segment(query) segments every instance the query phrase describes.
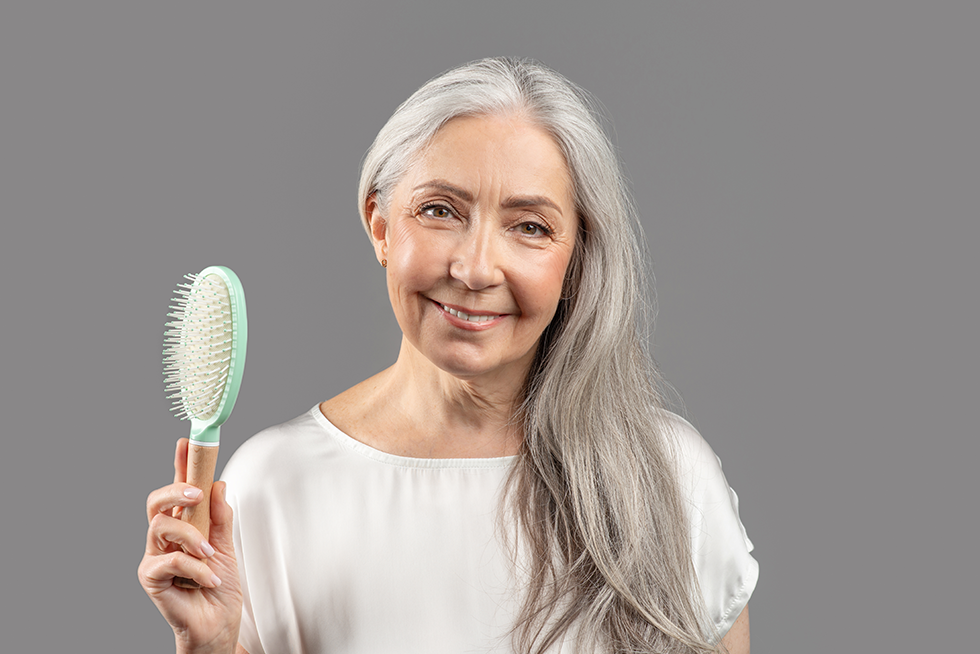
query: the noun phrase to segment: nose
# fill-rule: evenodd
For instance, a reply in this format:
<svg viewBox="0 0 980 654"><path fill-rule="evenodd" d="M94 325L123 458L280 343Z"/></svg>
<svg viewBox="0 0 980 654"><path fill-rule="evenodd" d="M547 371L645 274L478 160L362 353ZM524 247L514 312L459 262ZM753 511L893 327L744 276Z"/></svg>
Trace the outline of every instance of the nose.
<svg viewBox="0 0 980 654"><path fill-rule="evenodd" d="M471 290L480 290L500 284L504 281L500 248L490 229L472 229L465 235L454 253L450 266L450 275Z"/></svg>

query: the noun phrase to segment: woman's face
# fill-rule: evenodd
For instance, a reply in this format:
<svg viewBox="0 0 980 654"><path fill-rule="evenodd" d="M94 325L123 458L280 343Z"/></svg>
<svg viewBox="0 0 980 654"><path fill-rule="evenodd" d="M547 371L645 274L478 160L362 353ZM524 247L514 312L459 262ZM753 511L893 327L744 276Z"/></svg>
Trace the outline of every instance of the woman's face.
<svg viewBox="0 0 980 654"><path fill-rule="evenodd" d="M378 207L369 199L367 208L378 258L387 260L387 282L394 313L409 344L440 369L463 379L503 375L523 380L541 335L556 311L565 275L575 244L578 222L569 172L558 146L545 131L518 117L480 117L455 118L444 126L392 191L389 207Z"/></svg>

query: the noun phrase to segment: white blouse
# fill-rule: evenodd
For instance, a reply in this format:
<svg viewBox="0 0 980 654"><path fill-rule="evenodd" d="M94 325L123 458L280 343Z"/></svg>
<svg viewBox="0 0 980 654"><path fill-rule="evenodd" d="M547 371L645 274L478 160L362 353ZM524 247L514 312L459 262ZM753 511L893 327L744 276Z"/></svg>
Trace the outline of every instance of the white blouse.
<svg viewBox="0 0 980 654"><path fill-rule="evenodd" d="M356 441L331 424L316 406L298 418L255 435L236 451L223 473L234 514L234 540L245 600L239 641L250 654L311 653L375 654L512 653L509 634L519 607L514 567L502 542L497 518L501 487L516 457L481 459L417 459L388 454ZM736 495L727 484L716 456L695 429L676 416L682 488L689 501L693 559L710 617L721 635L726 633L748 601L757 581L758 565L749 553L753 548L738 517Z"/></svg>

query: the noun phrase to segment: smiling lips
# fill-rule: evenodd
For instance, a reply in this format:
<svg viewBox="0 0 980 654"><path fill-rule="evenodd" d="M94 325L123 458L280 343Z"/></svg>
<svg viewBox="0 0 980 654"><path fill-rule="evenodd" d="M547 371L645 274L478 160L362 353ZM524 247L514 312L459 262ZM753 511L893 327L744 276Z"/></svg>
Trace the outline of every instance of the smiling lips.
<svg viewBox="0 0 980 654"><path fill-rule="evenodd" d="M461 320L471 323L485 323L500 317L503 314L469 314L460 310L455 309L444 304L436 302L443 311Z"/></svg>

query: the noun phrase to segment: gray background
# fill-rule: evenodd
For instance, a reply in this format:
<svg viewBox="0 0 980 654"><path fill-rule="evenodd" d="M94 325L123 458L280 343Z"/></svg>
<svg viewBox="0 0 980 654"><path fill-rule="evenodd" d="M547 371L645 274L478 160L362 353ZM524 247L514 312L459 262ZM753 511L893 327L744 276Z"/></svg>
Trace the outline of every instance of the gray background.
<svg viewBox="0 0 980 654"><path fill-rule="evenodd" d="M761 564L761 580L750 605L756 652L973 651L977 576L976 443L978 284L978 12L973 2L565 3L360 2L337 8L324 3L185 2L6 2L0 7L0 271L2 275L3 548L2 651L168 652L171 632L139 587L135 570L144 547L144 496L170 479L173 445L187 428L170 417L164 397L159 353L168 300L181 275L218 262L233 267L246 285L251 323L247 373L235 413L223 430L221 464L251 433L294 416L393 362L399 338L378 268L358 221L355 204L359 159L396 105L430 77L465 61L497 54L538 58L597 95L610 113L612 132L633 185L654 260L659 300L654 356L686 401L690 417L721 456Z"/></svg>

